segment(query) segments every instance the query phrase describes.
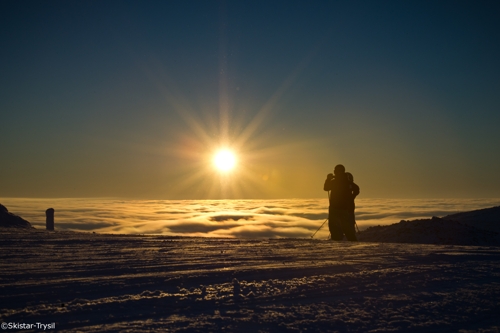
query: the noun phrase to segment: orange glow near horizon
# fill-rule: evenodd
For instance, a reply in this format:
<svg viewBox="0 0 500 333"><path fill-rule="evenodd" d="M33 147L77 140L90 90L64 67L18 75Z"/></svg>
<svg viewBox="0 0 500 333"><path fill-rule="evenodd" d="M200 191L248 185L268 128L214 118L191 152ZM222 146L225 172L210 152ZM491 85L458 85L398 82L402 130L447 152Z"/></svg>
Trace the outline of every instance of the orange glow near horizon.
<svg viewBox="0 0 500 333"><path fill-rule="evenodd" d="M294 166L297 164L294 157L298 151L306 152L303 140L289 140L285 143L275 131L266 129L266 122L277 107L283 95L295 81L304 66L299 66L286 77L267 101L257 105L248 105L242 104L237 107L231 103L225 75L221 76L220 87L219 104L208 103L201 100L196 103L183 95L182 91L164 77L157 74L163 72L162 67L149 73L158 83L158 88L164 96L166 103L164 107L168 107L175 111L184 124L170 129L169 134L176 139L164 143L162 152L181 162L171 168L172 180L168 186L168 191L172 196L209 199L223 199L290 196L290 190L285 187L291 183L284 180L286 174L283 170L283 165L290 166L289 160L294 159ZM249 118L246 110L250 110L252 114ZM223 67L220 73L226 73ZM306 157L302 161L309 161Z"/></svg>

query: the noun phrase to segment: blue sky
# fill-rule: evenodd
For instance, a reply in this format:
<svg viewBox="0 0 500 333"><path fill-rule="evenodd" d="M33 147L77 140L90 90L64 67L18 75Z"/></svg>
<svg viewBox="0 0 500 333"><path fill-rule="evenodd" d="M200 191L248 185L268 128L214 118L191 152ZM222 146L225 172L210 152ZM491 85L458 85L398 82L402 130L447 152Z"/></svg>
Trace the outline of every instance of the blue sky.
<svg viewBox="0 0 500 333"><path fill-rule="evenodd" d="M378 1L302 1L250 1L228 2L206 1L92 1L70 2L3 1L0 5L2 51L0 55L0 140L2 144L2 162L0 166L0 197L113 197L179 199L323 197L322 180L340 162L353 173L364 197L500 197L500 131L500 62L500 5L491 1ZM232 175L220 175L211 168L209 157L218 146L228 146L236 151L240 162Z"/></svg>

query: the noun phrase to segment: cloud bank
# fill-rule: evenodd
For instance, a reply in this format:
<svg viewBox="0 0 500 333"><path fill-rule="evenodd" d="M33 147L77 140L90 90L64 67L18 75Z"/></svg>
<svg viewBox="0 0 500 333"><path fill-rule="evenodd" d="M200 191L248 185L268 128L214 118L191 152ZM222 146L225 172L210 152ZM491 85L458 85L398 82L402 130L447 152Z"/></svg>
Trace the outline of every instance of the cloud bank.
<svg viewBox="0 0 500 333"><path fill-rule="evenodd" d="M55 209L55 229L90 232L137 234L159 234L175 236L228 237L245 238L268 238L291 237L308 238L320 227L327 217L328 199L241 200L128 200L106 199L35 199L1 198L0 203L4 204L10 211L30 221L35 228L45 229L45 210L50 207ZM390 199L357 199L356 218L360 230L375 225L386 225L404 220L445 216L454 213L500 205L500 199L444 199L426 200L406 199L402 200ZM326 223L315 237L320 239L329 237Z"/></svg>

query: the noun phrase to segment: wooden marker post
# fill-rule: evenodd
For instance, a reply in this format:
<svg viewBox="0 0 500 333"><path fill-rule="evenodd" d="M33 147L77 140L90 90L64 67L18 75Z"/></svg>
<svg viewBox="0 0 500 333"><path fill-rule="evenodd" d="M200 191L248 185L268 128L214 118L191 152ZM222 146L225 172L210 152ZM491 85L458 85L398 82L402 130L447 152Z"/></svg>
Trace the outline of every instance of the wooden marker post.
<svg viewBox="0 0 500 333"><path fill-rule="evenodd" d="M50 208L46 210L46 230L54 231L54 214L55 210L52 208Z"/></svg>

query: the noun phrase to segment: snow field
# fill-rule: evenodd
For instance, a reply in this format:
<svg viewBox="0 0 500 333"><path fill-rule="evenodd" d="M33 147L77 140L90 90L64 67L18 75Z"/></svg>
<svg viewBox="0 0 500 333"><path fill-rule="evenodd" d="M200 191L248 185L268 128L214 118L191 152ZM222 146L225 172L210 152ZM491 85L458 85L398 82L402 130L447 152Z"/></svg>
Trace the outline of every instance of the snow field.
<svg viewBox="0 0 500 333"><path fill-rule="evenodd" d="M268 239L252 240L116 235L31 230L26 232L2 231L0 260L0 316L3 322L55 322L57 331L139 331L162 330L172 332L213 332L217 331L266 332L497 332L500 326L500 247L422 245L410 244L333 242L303 239Z"/></svg>

